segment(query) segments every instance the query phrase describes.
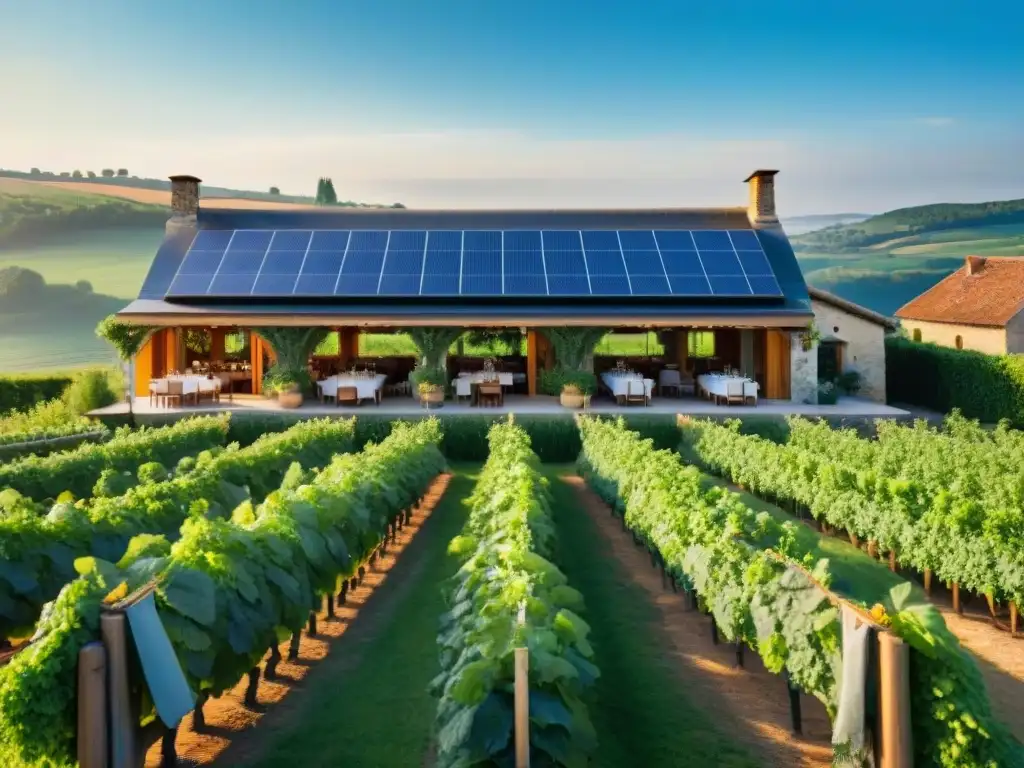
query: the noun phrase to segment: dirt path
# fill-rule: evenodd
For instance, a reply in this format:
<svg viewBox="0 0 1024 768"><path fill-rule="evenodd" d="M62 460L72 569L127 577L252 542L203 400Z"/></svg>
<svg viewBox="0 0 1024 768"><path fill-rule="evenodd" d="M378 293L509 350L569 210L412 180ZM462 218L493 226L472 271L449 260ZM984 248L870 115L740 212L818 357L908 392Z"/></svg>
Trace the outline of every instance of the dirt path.
<svg viewBox="0 0 1024 768"><path fill-rule="evenodd" d="M1000 627L994 624L984 597L961 594L962 615L953 610L951 592L940 583L934 585L932 593L926 597L942 615L948 628L973 655L978 663L984 677L993 711L998 719L1009 728L1016 739L1024 744L1024 629L1019 630L1016 637L1011 637L1009 630L1008 608L1000 605ZM801 523L819 535L846 541L845 535L823 533L817 523L806 519L798 519ZM920 574L900 568L897 574L920 585L924 579ZM732 492L743 494L749 493L734 483L723 481ZM861 542L859 548L868 559L867 543Z"/></svg>
<svg viewBox="0 0 1024 768"><path fill-rule="evenodd" d="M364 581L354 593L350 591L346 604L335 609L336 618L330 621L322 610L318 615L318 635L312 639L304 631L301 638L299 658L295 663L287 661L288 642L281 645L282 660L278 666L278 679L274 681L260 680L258 692L259 708L252 709L244 705L243 699L247 684L246 678L218 699L210 699L204 708L206 726L200 733L192 729L192 715L188 715L179 727L176 743L180 763L188 765L248 765L258 757L274 732L292 728L303 712L302 702L306 676L311 672L318 677L333 677L359 663L362 651L388 623L395 605L412 583L422 563L423 546L416 547L403 559L402 554L419 535L448 486L450 475L442 475L431 485L422 502L414 511L412 519L398 534L397 540L366 574ZM146 768L157 768L160 764L160 741L147 752ZM394 572L396 580L388 580Z"/></svg>
<svg viewBox="0 0 1024 768"><path fill-rule="evenodd" d="M993 711L998 719L1006 726L1017 740L1024 743L1024 631L1018 631L1017 638L1012 638L1008 630L994 626L984 598L972 597L962 601L963 615L953 611L951 594L943 588L934 590L930 600L941 613L949 629L975 657L983 674Z"/></svg>
<svg viewBox="0 0 1024 768"><path fill-rule="evenodd" d="M791 734L787 689L781 678L765 670L757 655L748 651L745 655L745 668L736 668L733 646L712 643L708 618L685 609L682 595L664 589L659 571L652 569L646 551L637 548L598 496L577 476L563 478L578 494L581 507L586 511L628 577L645 592L657 609L665 635L670 638L671 646L665 653L677 661L675 668L678 674L694 692L693 699L702 701L706 712L723 723L729 723L737 740L747 745L763 759L763 765L781 768L823 768L831 765L831 728L823 705L811 697L802 695L803 737Z"/></svg>

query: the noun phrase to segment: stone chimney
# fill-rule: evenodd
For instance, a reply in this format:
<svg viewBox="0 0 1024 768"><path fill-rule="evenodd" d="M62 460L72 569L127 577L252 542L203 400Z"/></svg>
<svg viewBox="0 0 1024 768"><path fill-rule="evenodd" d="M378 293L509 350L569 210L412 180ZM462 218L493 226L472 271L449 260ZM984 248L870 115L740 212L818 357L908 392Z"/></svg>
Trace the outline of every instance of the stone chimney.
<svg viewBox="0 0 1024 768"><path fill-rule="evenodd" d="M744 180L749 184L749 193L748 218L753 226L770 226L778 223L775 205L774 184L774 176L779 172L776 170L757 170Z"/></svg>
<svg viewBox="0 0 1024 768"><path fill-rule="evenodd" d="M976 256L967 256L965 260L966 271L967 275L971 276L976 275L981 272L985 265L986 261L986 257Z"/></svg>
<svg viewBox="0 0 1024 768"><path fill-rule="evenodd" d="M168 233L185 228L195 228L198 214L200 198L199 186L201 182L199 178L189 175L176 175L170 177L171 187L171 202L172 214L166 228Z"/></svg>

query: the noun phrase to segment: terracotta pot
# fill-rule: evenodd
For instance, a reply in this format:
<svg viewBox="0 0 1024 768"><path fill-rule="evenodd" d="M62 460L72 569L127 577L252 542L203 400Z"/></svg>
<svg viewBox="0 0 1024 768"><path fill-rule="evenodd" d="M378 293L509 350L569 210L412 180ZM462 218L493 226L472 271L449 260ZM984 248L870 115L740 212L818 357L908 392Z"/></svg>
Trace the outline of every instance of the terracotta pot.
<svg viewBox="0 0 1024 768"><path fill-rule="evenodd" d="M444 391L441 389L437 389L429 392L420 392L420 400L427 408L434 406L439 407L443 407L444 395Z"/></svg>
<svg viewBox="0 0 1024 768"><path fill-rule="evenodd" d="M572 393L564 391L560 394L560 402L563 407L571 408L575 409L582 408L584 404L585 396L580 393Z"/></svg>
<svg viewBox="0 0 1024 768"><path fill-rule="evenodd" d="M283 408L289 409L298 408L303 403L303 396L301 392L297 391L291 392L280 392L278 395L278 399L279 405Z"/></svg>

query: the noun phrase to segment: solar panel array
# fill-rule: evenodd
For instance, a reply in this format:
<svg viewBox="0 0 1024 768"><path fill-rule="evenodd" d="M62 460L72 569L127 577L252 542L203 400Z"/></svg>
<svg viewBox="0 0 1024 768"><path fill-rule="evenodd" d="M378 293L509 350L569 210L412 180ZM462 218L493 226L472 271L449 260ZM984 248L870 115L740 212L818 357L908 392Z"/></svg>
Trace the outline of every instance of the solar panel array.
<svg viewBox="0 0 1024 768"><path fill-rule="evenodd" d="M507 230L503 231L401 230L199 230L168 289L167 297L403 297L420 296L443 297L638 296L661 297L782 297L782 291L756 233L749 230Z"/></svg>

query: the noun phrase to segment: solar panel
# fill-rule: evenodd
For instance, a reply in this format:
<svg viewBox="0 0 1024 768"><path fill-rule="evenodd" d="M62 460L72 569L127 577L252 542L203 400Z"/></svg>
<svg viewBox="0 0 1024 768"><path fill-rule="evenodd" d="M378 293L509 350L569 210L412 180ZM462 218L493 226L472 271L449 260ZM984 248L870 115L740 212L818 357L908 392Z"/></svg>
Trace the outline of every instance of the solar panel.
<svg viewBox="0 0 1024 768"><path fill-rule="evenodd" d="M200 230L171 280L166 297L238 296L283 297L287 296L488 297L509 296L781 297L783 293L757 233L749 230L430 230Z"/></svg>

